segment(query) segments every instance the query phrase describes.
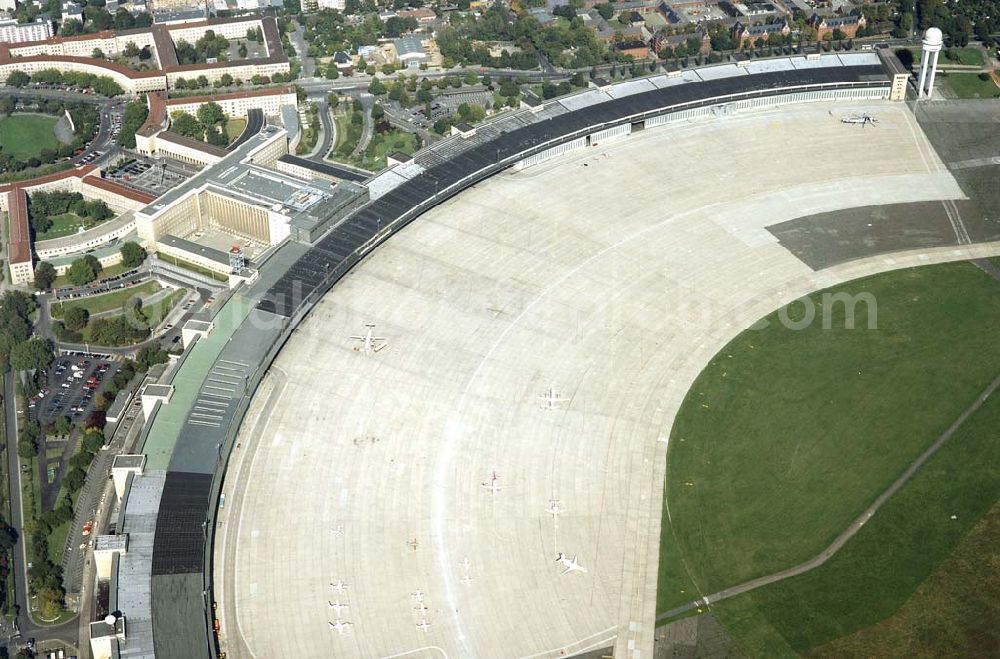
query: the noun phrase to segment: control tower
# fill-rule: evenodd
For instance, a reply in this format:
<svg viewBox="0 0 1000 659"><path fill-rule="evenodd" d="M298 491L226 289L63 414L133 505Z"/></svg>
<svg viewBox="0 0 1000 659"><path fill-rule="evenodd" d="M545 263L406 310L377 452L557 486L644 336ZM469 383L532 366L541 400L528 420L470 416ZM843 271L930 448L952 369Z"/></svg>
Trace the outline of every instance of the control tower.
<svg viewBox="0 0 1000 659"><path fill-rule="evenodd" d="M926 86L926 99L931 100L935 76L940 52L943 46L943 35L940 29L935 27L931 27L926 30L922 43L922 49L921 66L918 85L918 99L925 98L925 81L927 77L928 64L930 63L930 76Z"/></svg>

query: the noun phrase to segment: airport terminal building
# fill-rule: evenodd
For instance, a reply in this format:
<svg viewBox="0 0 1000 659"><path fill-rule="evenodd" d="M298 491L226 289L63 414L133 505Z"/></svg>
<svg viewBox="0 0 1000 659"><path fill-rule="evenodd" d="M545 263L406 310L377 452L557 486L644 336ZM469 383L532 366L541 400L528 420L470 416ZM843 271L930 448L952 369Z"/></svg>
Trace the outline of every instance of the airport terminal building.
<svg viewBox="0 0 1000 659"><path fill-rule="evenodd" d="M321 297L369 252L427 210L500 171L531 166L565 154L626 138L661 125L698 118L721 118L737 112L802 102L900 100L894 82L898 72L877 53L847 53L759 60L653 76L595 88L506 114L430 146L361 184L342 181L305 180L277 170L277 161L287 153L288 135L282 128L270 125L182 185L134 213L137 232L146 243L176 250L180 241L210 230L272 250L259 279L235 292L217 316L192 329L191 342L172 376L173 397L153 404L140 440L144 468L126 474L117 534L128 537L127 548L108 566L109 591L121 618L92 624L94 656L183 658L214 657L220 649L212 559L216 511L229 453L256 387L285 340ZM213 396L211 379L227 381L227 393L210 414L197 408ZM650 638L638 630L619 629L619 641L646 651Z"/></svg>

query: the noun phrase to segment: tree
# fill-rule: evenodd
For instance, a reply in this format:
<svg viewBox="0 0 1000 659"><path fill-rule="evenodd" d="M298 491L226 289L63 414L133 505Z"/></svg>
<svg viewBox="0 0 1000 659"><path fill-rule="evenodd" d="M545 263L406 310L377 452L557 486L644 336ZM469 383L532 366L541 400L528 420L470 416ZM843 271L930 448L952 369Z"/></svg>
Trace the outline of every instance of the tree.
<svg viewBox="0 0 1000 659"><path fill-rule="evenodd" d="M122 264L125 269L133 269L139 267L143 262L147 256L147 252L143 247L132 241L128 241L122 244L120 251L122 258Z"/></svg>
<svg viewBox="0 0 1000 659"><path fill-rule="evenodd" d="M33 370L42 370L48 368L53 359L52 344L49 340L41 337L34 337L14 346L11 352L10 359L11 367L16 370L26 371Z"/></svg>
<svg viewBox="0 0 1000 659"><path fill-rule="evenodd" d="M204 127L195 117L188 113L183 111L176 111L171 114L170 130L179 134L196 139L202 139L205 131Z"/></svg>
<svg viewBox="0 0 1000 659"><path fill-rule="evenodd" d="M96 258L89 254L84 257L73 261L67 271L67 277L72 284L76 285L83 285L95 280L102 268Z"/></svg>
<svg viewBox="0 0 1000 659"><path fill-rule="evenodd" d="M104 445L105 438L102 432L98 431L88 431L84 436L82 442L84 451L88 452L93 455Z"/></svg>
<svg viewBox="0 0 1000 659"><path fill-rule="evenodd" d="M69 491L73 493L77 492L81 488L85 481L87 473L77 467L73 467L68 471L64 477L63 482Z"/></svg>
<svg viewBox="0 0 1000 659"><path fill-rule="evenodd" d="M197 117L203 128L207 130L212 127L224 125L228 118L219 104L213 101L201 105L197 111Z"/></svg>
<svg viewBox="0 0 1000 659"><path fill-rule="evenodd" d="M40 261L35 269L34 276L34 284L36 289L44 291L49 290L57 277L55 269L53 265L46 261Z"/></svg>
<svg viewBox="0 0 1000 659"><path fill-rule="evenodd" d="M23 460L29 460L37 456L37 445L31 440L22 439L18 441L18 455Z"/></svg>
<svg viewBox="0 0 1000 659"><path fill-rule="evenodd" d="M123 53L126 57L131 58L135 58L139 57L141 52L136 43L131 41L126 44Z"/></svg>
<svg viewBox="0 0 1000 659"><path fill-rule="evenodd" d="M122 129L117 140L119 145L129 148L135 148L135 133L145 121L148 115L148 108L145 100L138 100L127 103L123 114Z"/></svg>
<svg viewBox="0 0 1000 659"><path fill-rule="evenodd" d="M15 70L8 75L5 84L14 87L23 87L30 83L31 79L29 75L24 72L19 70Z"/></svg>
<svg viewBox="0 0 1000 659"><path fill-rule="evenodd" d="M88 310L82 307L71 307L65 311L63 319L64 325L69 329L75 331L80 331L84 329L89 319L89 314Z"/></svg>
<svg viewBox="0 0 1000 659"><path fill-rule="evenodd" d="M39 612L44 619L50 620L58 617L63 612L63 600L62 595L57 589L47 587L40 589L37 593L37 604Z"/></svg>
<svg viewBox="0 0 1000 659"><path fill-rule="evenodd" d="M135 359L136 363L140 370L144 371L156 364L165 363L168 361L169 357L168 353L157 345L155 346L144 346L137 351Z"/></svg>
<svg viewBox="0 0 1000 659"><path fill-rule="evenodd" d="M368 88L368 92L376 96L385 94L387 90L385 86L379 79L375 78L371 82Z"/></svg>
<svg viewBox="0 0 1000 659"><path fill-rule="evenodd" d="M229 73L225 73L219 78L219 82L222 87L228 87L234 85L234 79Z"/></svg>
<svg viewBox="0 0 1000 659"><path fill-rule="evenodd" d="M57 435L64 436L68 435L72 430L72 423L68 417L64 416L58 416L54 423L54 430Z"/></svg>

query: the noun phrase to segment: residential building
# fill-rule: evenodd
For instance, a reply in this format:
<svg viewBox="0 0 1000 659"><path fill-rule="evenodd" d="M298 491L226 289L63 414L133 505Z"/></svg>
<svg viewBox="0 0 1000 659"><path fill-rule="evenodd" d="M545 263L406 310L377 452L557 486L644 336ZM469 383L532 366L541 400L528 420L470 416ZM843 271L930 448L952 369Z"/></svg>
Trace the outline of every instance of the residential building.
<svg viewBox="0 0 1000 659"><path fill-rule="evenodd" d="M30 23L18 23L16 19L9 19L0 21L0 42L9 43L20 43L45 40L53 36L52 21L40 19Z"/></svg>
<svg viewBox="0 0 1000 659"><path fill-rule="evenodd" d="M817 31L817 40L825 40L828 36L832 38L834 30L838 30L844 34L844 38L851 39L855 38L859 29L868 25L864 15L831 16L821 16L817 14L813 14L807 23Z"/></svg>

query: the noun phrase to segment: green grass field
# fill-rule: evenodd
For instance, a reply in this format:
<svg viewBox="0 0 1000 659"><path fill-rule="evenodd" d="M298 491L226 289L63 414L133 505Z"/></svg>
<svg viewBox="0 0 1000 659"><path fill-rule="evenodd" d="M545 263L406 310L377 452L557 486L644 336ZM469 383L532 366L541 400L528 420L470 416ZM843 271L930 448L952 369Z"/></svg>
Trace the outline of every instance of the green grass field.
<svg viewBox="0 0 1000 659"><path fill-rule="evenodd" d="M1000 497L1000 442L996 442L996 430L1000 425L1000 396L994 394L923 467L905 487L882 508L840 552L817 570L714 605L714 612L748 656L790 656L805 653L873 625L893 615L945 560ZM862 652L860 656L975 656L983 647L978 632L991 630L995 638L997 601L982 590L986 579L997 584L997 565L988 561L968 568L964 584L952 583L948 591L935 591L933 582L924 585L944 607L912 611L934 620L943 627L976 630L976 634L953 637L939 636L920 626L906 630L912 643L926 647L924 651L911 653L894 646L885 654ZM841 657L844 646L834 643L825 654ZM941 653L928 650L937 646Z"/></svg>
<svg viewBox="0 0 1000 659"><path fill-rule="evenodd" d="M58 118L43 115L25 114L16 114L11 116L0 117L0 150L11 155L19 160L26 160L32 157L38 156L43 149L57 149L59 144L53 130Z"/></svg>
<svg viewBox="0 0 1000 659"><path fill-rule="evenodd" d="M971 66L983 66L984 63L983 52L980 48L967 47L962 48L946 48L941 53L941 63Z"/></svg>
<svg viewBox="0 0 1000 659"><path fill-rule="evenodd" d="M988 328L1000 326L1000 284L969 263L957 263L900 271L845 284L836 292L869 293L877 300L878 330L866 330L866 305L858 305L857 330L844 329L844 305L833 307L831 329L823 330L819 321L803 331L784 329L771 315L769 328L744 332L721 351L694 383L674 424L669 447L658 595L660 612L724 588L798 564L817 554L884 490L913 459L953 421L1000 371L1000 344ZM815 294L819 317L821 294Z"/></svg>
<svg viewBox="0 0 1000 659"><path fill-rule="evenodd" d="M361 159L355 159L357 165L368 170L377 171L383 169L386 165L386 155L397 150L411 155L417 149L418 139L416 135L400 130L393 130L387 133L376 133L372 138Z"/></svg>
<svg viewBox="0 0 1000 659"><path fill-rule="evenodd" d="M52 304L51 309L52 317L61 318L68 308L84 308L91 314L120 309L127 300L134 296L145 298L159 290L161 285L154 281L149 281L139 285L101 295L85 298L80 298Z"/></svg>
<svg viewBox="0 0 1000 659"><path fill-rule="evenodd" d="M231 143L239 137L247 126L247 120L243 118L230 118L226 124L225 129L228 140Z"/></svg>
<svg viewBox="0 0 1000 659"><path fill-rule="evenodd" d="M1000 97L1000 88L991 80L981 80L978 73L966 72L957 73L953 72L941 77L956 96L961 99L994 98Z"/></svg>
<svg viewBox="0 0 1000 659"><path fill-rule="evenodd" d="M187 292L185 289L179 289L174 291L164 298L148 305L144 305L143 312L149 321L150 328L155 328L178 303L183 299Z"/></svg>
<svg viewBox="0 0 1000 659"><path fill-rule="evenodd" d="M52 224L48 231L36 234L36 240L40 241L58 238L78 233L79 229L84 227L84 223L82 219L74 213L70 212L50 217Z"/></svg>
<svg viewBox="0 0 1000 659"><path fill-rule="evenodd" d="M1000 504L997 504L956 547L898 611L884 621L819 647L810 655L832 659L852 657L899 656L927 658L953 656L973 639L980 648L1000 648L1000 628L995 623L1000 617L1000 563Z"/></svg>

